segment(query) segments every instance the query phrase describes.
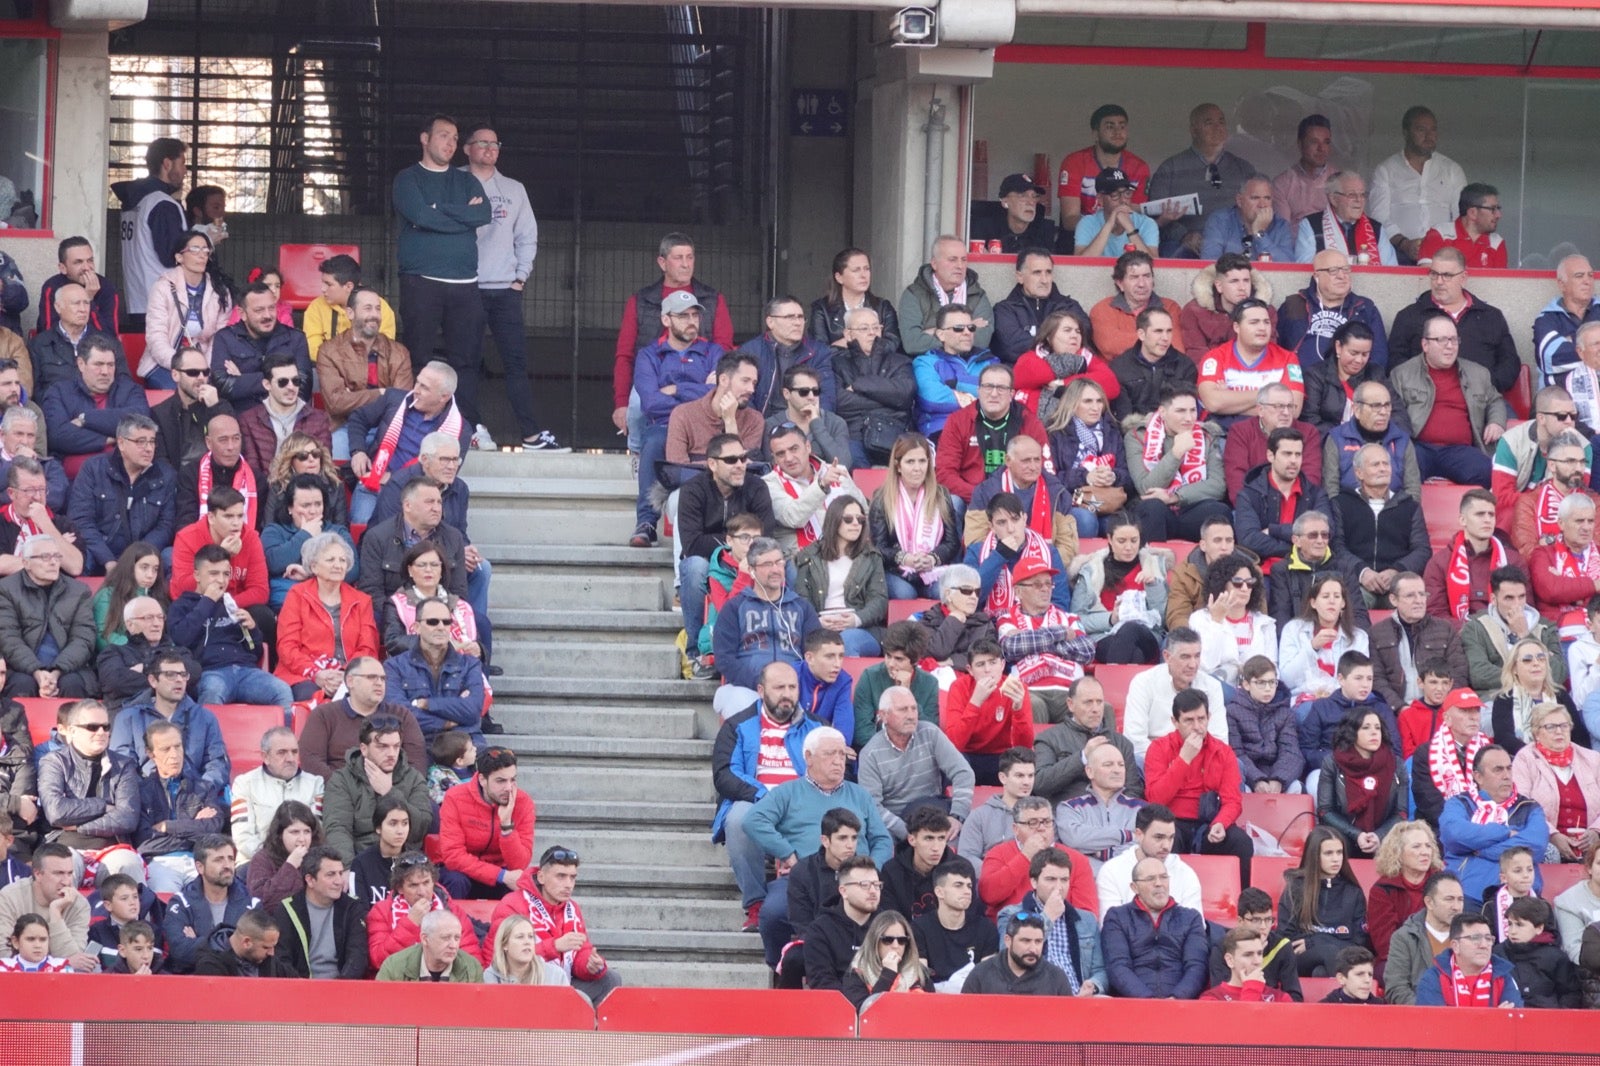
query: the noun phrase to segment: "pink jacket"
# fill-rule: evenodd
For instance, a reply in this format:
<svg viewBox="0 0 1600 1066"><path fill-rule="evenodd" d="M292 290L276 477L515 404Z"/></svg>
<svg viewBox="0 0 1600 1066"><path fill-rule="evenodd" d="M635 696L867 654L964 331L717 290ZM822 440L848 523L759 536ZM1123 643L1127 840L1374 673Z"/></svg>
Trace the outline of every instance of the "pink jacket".
<svg viewBox="0 0 1600 1066"><path fill-rule="evenodd" d="M146 321L146 348L138 367L139 376L143 376L158 366L170 369L178 341L183 334L188 303L185 281L181 269L176 267L161 274L149 293ZM225 326L231 303L225 304L211 279L207 276L201 311L201 331L194 344L209 357L214 334Z"/></svg>
<svg viewBox="0 0 1600 1066"><path fill-rule="evenodd" d="M1519 750L1512 763L1513 782L1518 793L1531 798L1540 805L1552 830L1556 829L1560 803L1559 782L1554 770L1539 752L1535 744L1528 744ZM1600 753L1573 744L1573 771L1587 806L1588 828L1600 829Z"/></svg>

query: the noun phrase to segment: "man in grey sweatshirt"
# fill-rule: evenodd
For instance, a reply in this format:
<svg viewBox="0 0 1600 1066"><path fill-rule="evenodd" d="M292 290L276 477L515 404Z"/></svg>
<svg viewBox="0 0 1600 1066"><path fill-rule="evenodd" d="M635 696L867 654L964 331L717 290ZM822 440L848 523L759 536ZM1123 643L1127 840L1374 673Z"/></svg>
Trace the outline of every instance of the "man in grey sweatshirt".
<svg viewBox="0 0 1600 1066"><path fill-rule="evenodd" d="M526 356L526 334L523 312L523 294L537 252L538 228L525 185L498 172L497 165L502 145L494 128L484 123L469 128L463 141L469 171L482 185L491 207L491 221L477 228L477 286L488 328L503 362L508 393L525 449L567 453L549 430L541 428L535 412ZM474 361L481 363L481 351Z"/></svg>

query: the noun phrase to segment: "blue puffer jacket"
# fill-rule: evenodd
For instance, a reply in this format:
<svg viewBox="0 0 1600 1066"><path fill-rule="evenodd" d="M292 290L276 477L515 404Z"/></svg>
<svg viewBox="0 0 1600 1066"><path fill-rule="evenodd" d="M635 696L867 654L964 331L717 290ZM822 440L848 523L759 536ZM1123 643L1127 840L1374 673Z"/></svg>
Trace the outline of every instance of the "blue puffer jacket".
<svg viewBox="0 0 1600 1066"><path fill-rule="evenodd" d="M954 393L959 391L977 398L979 376L986 367L1000 363L999 359L986 349L975 350L964 358L936 348L913 359L913 370L917 385L916 412L918 429L926 436L941 431L948 416L961 407Z"/></svg>
<svg viewBox="0 0 1600 1066"><path fill-rule="evenodd" d="M1367 442L1352 418L1325 433L1325 441L1335 442L1339 473L1339 486L1325 486L1328 490L1352 493L1358 491L1353 467L1355 455ZM1406 457L1412 445L1412 437L1403 427L1391 421L1381 443L1390 455L1392 474L1390 487L1393 492L1405 491Z"/></svg>
<svg viewBox="0 0 1600 1066"><path fill-rule="evenodd" d="M786 587L776 604L763 600L753 588L729 598L719 612L713 636L713 646L717 668L728 683L755 690L762 667L773 661L783 661L795 665L801 663L804 637L821 626L818 615L810 603Z"/></svg>
<svg viewBox="0 0 1600 1066"><path fill-rule="evenodd" d="M150 410L143 389L129 378L114 376L103 408L97 406L94 397L79 378L68 382L64 381L51 388L41 401L51 453L59 457L100 453L106 449L106 439L115 437L118 424L123 416L134 413L149 416ZM76 418L82 418L81 424L74 424Z"/></svg>
<svg viewBox="0 0 1600 1066"><path fill-rule="evenodd" d="M1550 832L1543 808L1529 797L1519 797L1512 806L1507 824L1482 824L1472 821L1479 794L1460 793L1445 802L1439 821L1439 836L1445 867L1460 878L1464 895L1471 900L1483 899L1486 891L1500 882L1499 859L1510 847L1523 846L1531 850L1536 860L1543 856L1548 845ZM1534 891L1537 895L1543 886L1542 874L1536 867Z"/></svg>
<svg viewBox="0 0 1600 1066"><path fill-rule="evenodd" d="M1208 978L1208 940L1205 921L1199 911L1173 904L1161 914L1158 926L1138 900L1109 909L1102 925L1102 952L1112 994L1126 998L1169 998L1195 1000L1205 990Z"/></svg>
<svg viewBox="0 0 1600 1066"><path fill-rule="evenodd" d="M258 901L248 890L241 870L230 885L222 922L214 923L210 905L205 899L202 879L196 878L169 900L163 923L170 958L169 973L192 973L197 953L207 942L214 930L223 926L234 927L245 912L258 905ZM186 926L194 935L185 935Z"/></svg>
<svg viewBox="0 0 1600 1066"><path fill-rule="evenodd" d="M159 460L131 485L121 456L115 452L87 460L72 484L67 514L78 531L80 548L85 556L85 574L98 575L134 541L145 540L158 549L171 547L175 529L176 475L172 468Z"/></svg>
<svg viewBox="0 0 1600 1066"><path fill-rule="evenodd" d="M1451 972L1454 966L1453 951L1447 950L1439 955L1432 966L1417 980L1415 1004L1419 1006L1463 1006L1457 1001ZM1514 966L1511 961L1497 955L1491 957L1490 968L1492 988L1490 1006L1524 1006L1522 995L1514 977Z"/></svg>
<svg viewBox="0 0 1600 1066"><path fill-rule="evenodd" d="M785 411L786 403L782 393L782 379L786 370L803 365L817 374L821 391L820 403L824 411L837 412L837 387L833 369L833 350L807 336L802 336L796 355L787 367L780 369L775 342L768 333L763 334L740 345L739 350L754 357L758 363L758 379L756 388L749 402L750 407L766 416Z"/></svg>
<svg viewBox="0 0 1600 1066"><path fill-rule="evenodd" d="M220 791L227 791L231 780L231 766L218 719L212 711L185 695L170 720L182 733L186 766L189 771ZM111 731L110 747L134 760L143 776L155 770L147 755L144 737L146 729L158 720L163 720L149 699L143 698L124 707L117 715Z"/></svg>
<svg viewBox="0 0 1600 1066"><path fill-rule="evenodd" d="M1399 751L1399 733L1396 719L1392 710L1383 699L1374 692L1359 704L1336 690L1332 695L1311 702L1300 721L1298 739L1307 772L1320 768L1324 760L1332 754L1333 739L1340 723L1357 707L1377 713L1382 723L1390 744L1395 750Z"/></svg>
<svg viewBox="0 0 1600 1066"><path fill-rule="evenodd" d="M481 725L486 695L483 667L479 659L448 648L436 680L427 662L413 644L412 650L386 660L384 666L387 679L387 699L408 704L426 738L430 739L449 728L463 729L480 752L486 745ZM420 698L428 699L428 708L417 707L414 701Z"/></svg>
<svg viewBox="0 0 1600 1066"><path fill-rule="evenodd" d="M757 706L753 706L730 717L721 727L714 745L712 771L714 784L720 800L711 828L713 843L724 840L725 821L733 803L740 801L755 803L770 790L756 778L761 736L761 725ZM803 749L806 736L825 723L802 712L785 733L784 746L797 774L803 777L806 771Z"/></svg>

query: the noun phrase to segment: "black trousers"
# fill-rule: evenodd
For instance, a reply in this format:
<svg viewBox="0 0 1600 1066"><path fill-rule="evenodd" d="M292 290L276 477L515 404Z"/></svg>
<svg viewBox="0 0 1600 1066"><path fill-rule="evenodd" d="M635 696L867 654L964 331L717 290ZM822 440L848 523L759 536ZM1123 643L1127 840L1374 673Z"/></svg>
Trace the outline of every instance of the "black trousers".
<svg viewBox="0 0 1600 1066"><path fill-rule="evenodd" d="M1106 636L1096 645L1095 662L1105 664L1154 664L1160 660L1160 641L1152 630L1140 622L1123 624L1117 631Z"/></svg>
<svg viewBox="0 0 1600 1066"><path fill-rule="evenodd" d="M477 401L481 360L481 346L485 325L484 306L476 284L442 282L416 275L402 274L400 280L402 341L410 351L414 371L419 371L431 360L439 357L457 371L458 383L455 398L466 420L475 426L480 420ZM443 351L438 351L442 334Z"/></svg>
<svg viewBox="0 0 1600 1066"><path fill-rule="evenodd" d="M1174 850L1182 854L1231 855L1238 859L1241 875L1241 887L1250 887L1251 864L1253 856L1253 845L1248 835L1236 825L1228 827L1222 841L1213 843L1204 837L1202 832L1207 825L1197 820L1178 818L1176 824L1177 837ZM1196 848L1197 835L1200 840Z"/></svg>
<svg viewBox="0 0 1600 1066"><path fill-rule="evenodd" d="M1206 500L1175 509L1157 500L1140 500L1135 509L1135 519L1147 543L1175 540L1199 541L1201 524L1214 515L1229 518L1232 512L1226 503L1220 500Z"/></svg>

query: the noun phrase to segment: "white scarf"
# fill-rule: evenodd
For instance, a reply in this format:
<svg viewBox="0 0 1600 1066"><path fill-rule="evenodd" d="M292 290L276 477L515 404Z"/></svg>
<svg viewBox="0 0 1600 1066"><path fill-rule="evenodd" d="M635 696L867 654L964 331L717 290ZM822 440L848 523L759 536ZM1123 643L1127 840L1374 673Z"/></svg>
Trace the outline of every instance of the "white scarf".
<svg viewBox="0 0 1600 1066"><path fill-rule="evenodd" d="M939 507L929 509L927 519L923 518L928 488L925 482L913 496L902 483L898 487L898 497L893 516L896 537L902 552L909 554L933 554L943 538L944 526ZM901 571L907 578L917 572L907 567L902 567Z"/></svg>
<svg viewBox="0 0 1600 1066"><path fill-rule="evenodd" d="M1428 756L1428 769L1431 780L1443 799L1447 800L1457 795L1472 791L1476 787L1458 763L1454 736L1441 719L1441 724L1430 742ZM1471 766L1480 750L1492 741L1480 732L1466 745L1465 760L1467 766Z"/></svg>
<svg viewBox="0 0 1600 1066"><path fill-rule="evenodd" d="M575 905L570 899L563 908L562 923L558 925L547 909L542 898L537 891L531 892L524 888L522 891L529 908L529 917L537 933L548 934L550 939L558 939L564 926L567 930L581 929L581 924ZM570 975L577 952L576 949L562 952L560 964Z"/></svg>

